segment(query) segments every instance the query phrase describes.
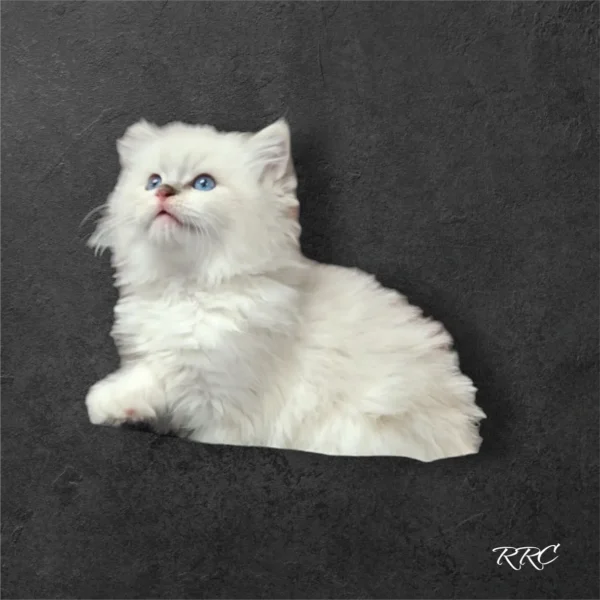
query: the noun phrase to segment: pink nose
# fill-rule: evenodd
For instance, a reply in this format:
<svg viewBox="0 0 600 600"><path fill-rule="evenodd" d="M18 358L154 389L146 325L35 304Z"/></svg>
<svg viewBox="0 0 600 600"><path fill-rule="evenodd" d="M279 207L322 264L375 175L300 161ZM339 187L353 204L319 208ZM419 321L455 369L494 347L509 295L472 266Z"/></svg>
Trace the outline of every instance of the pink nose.
<svg viewBox="0 0 600 600"><path fill-rule="evenodd" d="M176 190L171 186L167 184L161 184L156 191L156 196L159 200L163 201L167 198L176 194Z"/></svg>

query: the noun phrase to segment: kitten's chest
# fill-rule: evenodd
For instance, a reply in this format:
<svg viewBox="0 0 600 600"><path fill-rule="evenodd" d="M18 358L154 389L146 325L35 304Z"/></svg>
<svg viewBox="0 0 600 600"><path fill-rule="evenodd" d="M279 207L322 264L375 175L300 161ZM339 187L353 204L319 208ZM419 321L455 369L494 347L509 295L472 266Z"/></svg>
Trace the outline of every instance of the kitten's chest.
<svg viewBox="0 0 600 600"><path fill-rule="evenodd" d="M199 294L180 294L166 294L152 298L128 297L120 299L115 308L115 322L112 333L117 345L125 350L132 350L138 353L148 353L157 354L173 352L187 352L198 353L213 352L226 345L232 343L232 339L250 327L251 319L246 315L242 314L234 298L205 298Z"/></svg>

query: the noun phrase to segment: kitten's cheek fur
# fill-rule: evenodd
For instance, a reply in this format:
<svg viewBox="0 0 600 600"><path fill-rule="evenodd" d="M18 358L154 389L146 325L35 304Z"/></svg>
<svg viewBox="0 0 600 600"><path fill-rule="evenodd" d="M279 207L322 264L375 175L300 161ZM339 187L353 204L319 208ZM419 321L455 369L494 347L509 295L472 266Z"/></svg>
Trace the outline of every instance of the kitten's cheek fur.
<svg viewBox="0 0 600 600"><path fill-rule="evenodd" d="M150 369L143 366L121 368L92 386L86 398L89 419L92 424L117 426L126 422L154 422L163 407L164 398L158 382Z"/></svg>

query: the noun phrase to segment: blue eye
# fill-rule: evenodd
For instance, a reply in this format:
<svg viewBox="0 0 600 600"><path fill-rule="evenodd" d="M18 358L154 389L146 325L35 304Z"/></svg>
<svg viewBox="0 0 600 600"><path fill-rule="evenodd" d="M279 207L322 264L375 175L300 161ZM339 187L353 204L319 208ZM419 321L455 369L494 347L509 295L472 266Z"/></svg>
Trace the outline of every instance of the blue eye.
<svg viewBox="0 0 600 600"><path fill-rule="evenodd" d="M158 175L154 174L149 177L149 178L146 185L146 190L151 190L156 189L162 182L162 178Z"/></svg>
<svg viewBox="0 0 600 600"><path fill-rule="evenodd" d="M194 180L192 185L196 190L203 191L210 191L216 187L216 182L210 175L204 174L199 176Z"/></svg>

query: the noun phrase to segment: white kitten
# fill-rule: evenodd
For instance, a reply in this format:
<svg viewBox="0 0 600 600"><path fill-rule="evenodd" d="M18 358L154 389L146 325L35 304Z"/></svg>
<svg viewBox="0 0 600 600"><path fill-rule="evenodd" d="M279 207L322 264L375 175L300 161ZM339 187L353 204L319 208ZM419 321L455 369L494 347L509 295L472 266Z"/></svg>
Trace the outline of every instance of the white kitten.
<svg viewBox="0 0 600 600"><path fill-rule="evenodd" d="M477 452L480 444L478 421L486 416L475 404L475 387L460 371L451 338L440 324L424 318L400 293L381 287L372 277L360 271L315 263L300 254L295 175L290 154L290 134L282 119L256 134L222 133L210 127L173 123L161 128L142 121L132 126L117 144L123 170L90 243L98 249L110 248L119 294L112 334L121 355L121 368L92 387L86 401L92 424L119 424L128 421L167 422L172 429L199 442L268 446L344 455L401 455L425 461Z"/></svg>

